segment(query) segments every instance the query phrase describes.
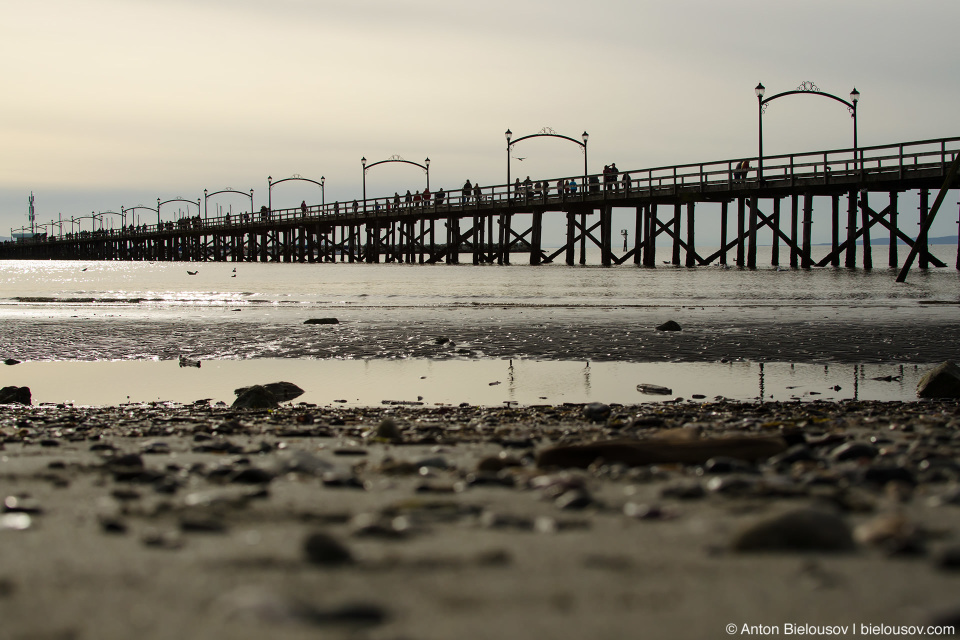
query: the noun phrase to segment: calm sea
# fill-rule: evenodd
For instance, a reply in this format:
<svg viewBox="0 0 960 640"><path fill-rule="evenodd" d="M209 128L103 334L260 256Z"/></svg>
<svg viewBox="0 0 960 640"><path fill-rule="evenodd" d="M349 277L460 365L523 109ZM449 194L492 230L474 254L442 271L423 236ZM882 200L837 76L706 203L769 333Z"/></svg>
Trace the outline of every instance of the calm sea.
<svg viewBox="0 0 960 640"><path fill-rule="evenodd" d="M0 384L31 385L36 401L99 404L154 400L191 401L206 397L230 402L232 386L290 378L308 391L302 400L319 403L379 404L383 400L447 403L634 402L657 400L637 393L636 384L667 382L676 395L759 399L875 397L909 399L923 364L941 359L935 338L960 325L960 274L953 268L912 271L906 284L895 283L896 272L885 267L872 270L706 267L691 269L661 264L656 268L547 265L473 266L465 254L462 265L85 262L0 262L0 358L16 358L24 364L0 368ZM932 326L936 335L924 342L904 342L909 322ZM685 325L683 333L666 337L652 327L671 318ZM200 369L178 367L180 355L203 361ZM303 325L309 318L338 318L339 325ZM790 325L771 341L765 331L783 321ZM843 357L824 357L833 340ZM769 248L760 248L759 263L769 265ZM875 263L885 263L885 254L875 247ZM864 331L871 332L860 344L849 344ZM941 351L951 357L953 343Z"/></svg>

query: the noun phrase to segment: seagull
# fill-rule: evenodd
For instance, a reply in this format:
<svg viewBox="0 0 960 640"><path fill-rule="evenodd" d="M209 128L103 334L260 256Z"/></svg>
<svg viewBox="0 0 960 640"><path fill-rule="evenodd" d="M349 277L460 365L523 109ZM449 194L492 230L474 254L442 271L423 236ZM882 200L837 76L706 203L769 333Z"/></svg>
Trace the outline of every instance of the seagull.
<svg viewBox="0 0 960 640"><path fill-rule="evenodd" d="M187 274L193 276L191 275L195 275L199 272L197 271L189 271L188 269Z"/></svg>

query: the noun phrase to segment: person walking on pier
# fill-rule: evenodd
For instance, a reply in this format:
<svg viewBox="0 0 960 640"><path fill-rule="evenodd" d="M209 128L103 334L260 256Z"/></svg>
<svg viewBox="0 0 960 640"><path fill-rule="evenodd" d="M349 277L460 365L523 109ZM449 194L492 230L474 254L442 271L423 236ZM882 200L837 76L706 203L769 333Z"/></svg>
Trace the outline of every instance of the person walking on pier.
<svg viewBox="0 0 960 640"><path fill-rule="evenodd" d="M442 186L435 194L436 203L438 206L443 204L445 198L445 194Z"/></svg>
<svg viewBox="0 0 960 640"><path fill-rule="evenodd" d="M467 179L463 186L461 200L461 204L468 204L470 200L472 189L472 185L469 179Z"/></svg>
<svg viewBox="0 0 960 640"><path fill-rule="evenodd" d="M622 176L622 181L623 187L625 194L629 194L631 187L631 178L629 173L624 173Z"/></svg>
<svg viewBox="0 0 960 640"><path fill-rule="evenodd" d="M394 199L394 207L395 209L399 209L401 200L400 201L400 196L398 192L395 192Z"/></svg>
<svg viewBox="0 0 960 640"><path fill-rule="evenodd" d="M301 213L302 217L306 217L307 210L307 206L305 202L305 200L303 200L300 205Z"/></svg>
<svg viewBox="0 0 960 640"><path fill-rule="evenodd" d="M474 184L473 191L475 202L479 204L482 200L482 192L481 188L479 184Z"/></svg>
<svg viewBox="0 0 960 640"><path fill-rule="evenodd" d="M422 200L423 206L429 206L431 203L431 194L429 188L425 188L422 193Z"/></svg>
<svg viewBox="0 0 960 640"><path fill-rule="evenodd" d="M610 174L610 182L611 188L615 193L618 189L619 185L619 169L617 168L615 163L611 163L609 170Z"/></svg>
<svg viewBox="0 0 960 640"><path fill-rule="evenodd" d="M422 198L421 193L418 189L413 197L413 203L414 207L418 207L417 208L421 206L421 200Z"/></svg>
<svg viewBox="0 0 960 640"><path fill-rule="evenodd" d="M413 202L412 195L409 189L408 189L404 197L404 201L406 208L410 208Z"/></svg>
<svg viewBox="0 0 960 640"><path fill-rule="evenodd" d="M733 173L734 182L735 181L739 182L745 180L748 171L750 167L750 160L746 159L738 163Z"/></svg>

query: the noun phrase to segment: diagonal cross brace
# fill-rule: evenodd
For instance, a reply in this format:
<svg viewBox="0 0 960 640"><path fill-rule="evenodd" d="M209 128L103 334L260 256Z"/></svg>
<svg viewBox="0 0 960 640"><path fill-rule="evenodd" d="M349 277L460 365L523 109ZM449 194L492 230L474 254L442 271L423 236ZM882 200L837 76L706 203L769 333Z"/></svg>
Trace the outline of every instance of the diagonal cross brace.
<svg viewBox="0 0 960 640"><path fill-rule="evenodd" d="M942 186L933 206L930 211L917 238L926 238L935 216L945 197L947 192L957 176L960 165L960 152L955 157L952 163ZM910 252L896 280L899 283L905 282L908 273L919 251L918 246L919 243L915 243Z"/></svg>

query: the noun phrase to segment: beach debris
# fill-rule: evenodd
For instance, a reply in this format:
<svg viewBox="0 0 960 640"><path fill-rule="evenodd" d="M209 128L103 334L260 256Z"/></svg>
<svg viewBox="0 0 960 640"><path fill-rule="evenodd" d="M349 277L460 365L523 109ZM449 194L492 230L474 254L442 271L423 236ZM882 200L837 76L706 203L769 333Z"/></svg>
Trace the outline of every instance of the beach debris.
<svg viewBox="0 0 960 640"><path fill-rule="evenodd" d="M674 391L670 388L654 384L642 383L636 386L638 392L650 395L672 395Z"/></svg>
<svg viewBox="0 0 960 640"><path fill-rule="evenodd" d="M656 330L661 331L682 331L682 327L676 322L672 320L670 320L656 327Z"/></svg>
<svg viewBox="0 0 960 640"><path fill-rule="evenodd" d="M9 358L4 360L4 364L10 366L15 365L21 363L21 361L11 358Z"/></svg>
<svg viewBox="0 0 960 640"><path fill-rule="evenodd" d="M326 318L314 318L308 319L302 324L309 325L332 325L340 323L338 319L334 317L328 317Z"/></svg>
<svg viewBox="0 0 960 640"><path fill-rule="evenodd" d="M898 375L899 376L886 375L888 376L881 376L873 377L870 379L876 381L889 382L894 382L901 381L902 376Z"/></svg>
<svg viewBox="0 0 960 640"><path fill-rule="evenodd" d="M953 361L945 361L925 374L919 381L917 385L917 396L921 398L960 398L960 368Z"/></svg>
<svg viewBox="0 0 960 640"><path fill-rule="evenodd" d="M609 405L598 402L589 403L584 406L582 412L583 417L593 422L605 422L609 417L611 413L611 409Z"/></svg>
<svg viewBox="0 0 960 640"><path fill-rule="evenodd" d="M181 355L179 358L179 367L191 367L200 368L201 364L200 360L189 359Z"/></svg>
<svg viewBox="0 0 960 640"><path fill-rule="evenodd" d="M734 536L731 545L732 550L740 552L775 551L823 551L840 552L851 551L855 548L853 536L849 526L841 517L829 512L808 508L800 508L760 520L746 527Z"/></svg>
<svg viewBox="0 0 960 640"><path fill-rule="evenodd" d="M321 532L315 532L308 535L304 541L303 547L307 561L312 564L326 566L341 566L354 563L354 559L348 548L327 533Z"/></svg>
<svg viewBox="0 0 960 640"><path fill-rule="evenodd" d="M191 271L187 270L187 274L191 276L199 274L198 273L198 271Z"/></svg>
<svg viewBox="0 0 960 640"><path fill-rule="evenodd" d="M0 388L0 404L15 404L32 405L32 400L31 392L29 387L23 387L9 386Z"/></svg>
<svg viewBox="0 0 960 640"><path fill-rule="evenodd" d="M553 447L540 452L536 460L539 467L572 467L587 468L599 458L608 463L621 463L631 466L670 463L693 464L705 464L710 458L721 456L753 461L765 459L787 449L786 441L777 436L730 436L684 440L674 439L659 439L635 440L623 439Z"/></svg>

